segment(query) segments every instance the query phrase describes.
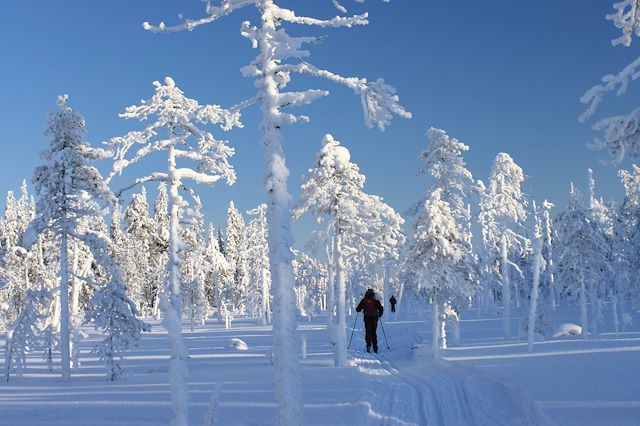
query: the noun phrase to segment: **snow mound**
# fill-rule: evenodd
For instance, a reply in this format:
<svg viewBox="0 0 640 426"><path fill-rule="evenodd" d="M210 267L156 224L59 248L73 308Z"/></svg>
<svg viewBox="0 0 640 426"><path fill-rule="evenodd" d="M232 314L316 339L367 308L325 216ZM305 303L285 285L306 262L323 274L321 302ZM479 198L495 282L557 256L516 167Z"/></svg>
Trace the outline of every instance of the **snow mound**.
<svg viewBox="0 0 640 426"><path fill-rule="evenodd" d="M230 341L230 345L234 347L238 350L245 351L249 349L247 343L242 340L238 338L232 338Z"/></svg>
<svg viewBox="0 0 640 426"><path fill-rule="evenodd" d="M554 338L570 335L578 335L582 334L582 327L572 323L563 323L556 327L552 336Z"/></svg>

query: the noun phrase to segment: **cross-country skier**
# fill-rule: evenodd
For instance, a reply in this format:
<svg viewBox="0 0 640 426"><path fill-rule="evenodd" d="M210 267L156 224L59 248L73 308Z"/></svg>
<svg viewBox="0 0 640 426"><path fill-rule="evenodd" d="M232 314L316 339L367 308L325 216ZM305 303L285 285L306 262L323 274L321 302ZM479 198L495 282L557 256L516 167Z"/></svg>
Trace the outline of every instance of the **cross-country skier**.
<svg viewBox="0 0 640 426"><path fill-rule="evenodd" d="M389 300L391 306L391 310L392 312L396 312L395 307L396 303L397 303L396 299L394 295L393 294Z"/></svg>
<svg viewBox="0 0 640 426"><path fill-rule="evenodd" d="M377 337L376 333L378 318L382 316L383 312L383 308L380 302L375 297L374 289L369 288L365 293L364 297L360 302L356 308L357 313L363 311L365 330L366 351L369 352L372 345L375 353L378 353Z"/></svg>

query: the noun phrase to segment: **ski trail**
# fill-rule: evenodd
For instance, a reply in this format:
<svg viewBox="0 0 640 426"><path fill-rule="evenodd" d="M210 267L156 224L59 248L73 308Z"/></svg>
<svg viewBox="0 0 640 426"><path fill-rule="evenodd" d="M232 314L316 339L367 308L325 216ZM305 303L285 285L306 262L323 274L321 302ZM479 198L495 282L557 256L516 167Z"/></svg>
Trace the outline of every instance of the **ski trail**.
<svg viewBox="0 0 640 426"><path fill-rule="evenodd" d="M530 425L547 425L548 421L530 397L522 389L475 369L461 368L440 360L422 359L418 362L408 363L400 362L387 355L352 354L360 372L370 377L371 404L366 424L387 425Z"/></svg>
<svg viewBox="0 0 640 426"><path fill-rule="evenodd" d="M426 425L430 423L425 416L423 405L425 400L420 389L413 384L403 379L398 370L384 363L381 359L371 355L359 355L353 357L360 372L370 377L372 382L366 391L371 394L370 407L366 424L392 426Z"/></svg>

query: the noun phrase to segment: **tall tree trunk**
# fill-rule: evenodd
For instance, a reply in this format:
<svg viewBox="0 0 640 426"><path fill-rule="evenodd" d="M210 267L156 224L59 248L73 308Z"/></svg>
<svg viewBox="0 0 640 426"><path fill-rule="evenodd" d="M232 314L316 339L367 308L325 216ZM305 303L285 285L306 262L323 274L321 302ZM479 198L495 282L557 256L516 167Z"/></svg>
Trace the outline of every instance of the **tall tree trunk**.
<svg viewBox="0 0 640 426"><path fill-rule="evenodd" d="M344 261L342 251L342 237L339 222L336 225L336 234L334 237L334 249L335 269L337 288L337 321L335 349L335 365L339 367L345 366L347 362L346 349L346 311L345 307L346 303L346 290Z"/></svg>
<svg viewBox="0 0 640 426"><path fill-rule="evenodd" d="M540 239L536 239L534 243L533 280L530 301L530 307L528 321L528 351L532 353L534 343L536 319L537 313L537 305L539 294L539 290L540 272L542 256L541 252L542 250L542 242Z"/></svg>
<svg viewBox="0 0 640 426"><path fill-rule="evenodd" d="M175 172L176 168L175 161L175 149L172 145L169 150L168 166L170 183L168 200L169 220L169 241L168 278L166 295L167 301L161 304L164 308L163 323L167 330L170 343L170 354L169 379L171 387L174 415L172 422L172 426L188 426L188 394L187 377L188 373L186 363L187 351L182 338L181 313L181 287L179 245L179 218L178 213L181 199L178 193L179 185Z"/></svg>
<svg viewBox="0 0 640 426"><path fill-rule="evenodd" d="M79 301L80 283L76 277L77 276L82 274L78 267L79 255L79 250L77 241L74 241L73 246L73 253L72 268L73 276L71 279L72 284L71 289L71 338L70 342L71 350L71 363L74 368L79 368L79 345L80 335L79 328L81 322L79 316Z"/></svg>
<svg viewBox="0 0 640 426"><path fill-rule="evenodd" d="M511 326L510 322L511 318L511 292L509 274L508 254L506 237L504 234L501 239L501 268L502 288L503 310L503 333L505 339L511 339Z"/></svg>
<svg viewBox="0 0 640 426"><path fill-rule="evenodd" d="M581 317L582 335L584 339L588 339L588 325L587 302L587 298L586 289L583 272L580 272L579 276L580 284L580 299Z"/></svg>
<svg viewBox="0 0 640 426"><path fill-rule="evenodd" d="M435 292L431 299L432 321L432 326L433 338L432 342L433 348L433 354L434 358L439 358L440 354L441 335L440 334L442 329L440 324L441 318L439 306Z"/></svg>
<svg viewBox="0 0 640 426"><path fill-rule="evenodd" d="M69 276L68 245L68 234L63 230L61 237L61 244L60 267L61 273L59 305L60 319L60 336L61 358L61 373L64 380L70 380L70 332L69 309Z"/></svg>
<svg viewBox="0 0 640 426"><path fill-rule="evenodd" d="M278 406L278 424L283 425L303 425L303 412L300 370L298 351L296 324L296 311L291 247L293 246L293 237L291 231L291 197L287 189L288 170L286 166L280 127L284 124L280 110L281 104L278 81L275 74L279 61L272 56L275 49L272 44L272 38L265 35L276 33L275 17L271 15L273 0L261 0L258 5L262 13L262 26L261 31L265 34L261 41L262 72L264 77L260 80L263 118L261 126L263 133L262 141L266 149L266 157L267 167L265 179L265 187L268 197L267 213L269 228L269 248L272 283L273 307L274 362L276 378L276 398Z"/></svg>

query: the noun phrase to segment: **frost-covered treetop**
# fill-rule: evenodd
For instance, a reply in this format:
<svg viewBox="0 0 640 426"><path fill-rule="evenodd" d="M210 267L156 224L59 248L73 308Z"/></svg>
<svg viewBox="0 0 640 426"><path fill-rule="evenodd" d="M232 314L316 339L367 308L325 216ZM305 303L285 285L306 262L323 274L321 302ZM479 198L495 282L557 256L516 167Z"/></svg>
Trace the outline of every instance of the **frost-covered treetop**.
<svg viewBox="0 0 640 426"><path fill-rule="evenodd" d="M631 45L633 34L640 37L640 1L636 0L623 0L612 5L616 12L606 15L606 19L612 21L616 27L622 31L623 35L611 41L614 46L621 44L627 47Z"/></svg>
<svg viewBox="0 0 640 426"><path fill-rule="evenodd" d="M516 224L524 222L527 216L521 185L524 180L524 176L522 168L516 164L508 154L499 152L492 167L489 185L483 196L482 205L482 210L491 216L491 222L498 225L498 229L494 230L494 238L501 238L498 234L508 228L512 224Z"/></svg>
<svg viewBox="0 0 640 426"><path fill-rule="evenodd" d="M107 158L109 154L106 150L92 147L83 139L86 132L84 118L80 114L73 111L67 104L69 96L65 94L57 97L58 111L50 113L48 123L45 132L45 136L51 136L52 140L48 148L41 153L41 158L47 160L55 160L62 156L73 155L72 151L75 150L87 160L90 161Z"/></svg>
<svg viewBox="0 0 640 426"><path fill-rule="evenodd" d="M318 154L313 168L309 170L305 182L301 187L300 204L293 214L299 216L308 210L317 215L332 215L337 213L339 199L346 199L359 196L365 182L365 176L359 173L359 167L350 161L350 154L347 148L341 146L339 141L335 140L331 134L326 134L322 140L323 147Z"/></svg>
<svg viewBox="0 0 640 426"><path fill-rule="evenodd" d="M640 167L634 164L632 167L632 171L630 172L622 170L618 173L620 177L625 190L625 195L628 201L627 202L636 207L640 207Z"/></svg>
<svg viewBox="0 0 640 426"><path fill-rule="evenodd" d="M57 98L59 110L51 113L45 135L52 137L48 147L41 154L41 158L47 163L36 168L32 179L38 199L38 209L39 213L25 242L34 243L37 233L52 225L70 228L69 222L74 222L81 216L95 213L98 207L89 207L86 201L91 199L99 203L109 203L113 197L97 169L88 163L109 157L109 152L103 149L93 148L83 139L85 132L85 123L83 117L67 106L68 96L64 95Z"/></svg>
<svg viewBox="0 0 640 426"><path fill-rule="evenodd" d="M431 127L426 134L430 142L426 150L421 153L420 158L424 163L418 173L432 175L436 180L435 186L443 188L442 199L452 204L452 209L459 211L463 206L462 197L469 194L474 186L473 177L470 171L466 168L466 164L463 158L463 153L469 150L469 147L455 138L450 138L444 130Z"/></svg>
<svg viewBox="0 0 640 426"><path fill-rule="evenodd" d="M154 121L141 131L133 131L122 137L117 137L106 143L114 149L114 165L109 180L115 175L121 173L123 169L151 153L172 148L177 158L182 158L196 162L196 169L182 168L176 171L180 178L188 178L200 183L211 184L223 177L230 183L235 182L235 172L227 160L235 151L226 145L224 141L216 140L210 132L201 129L195 124L217 124L224 130L228 130L235 126L242 127L239 112L227 110L217 105L201 105L195 100L186 97L170 77L165 77L165 85L154 80L155 93L150 100L142 100L140 105L129 106L120 116L129 119L136 118L143 122L154 116ZM141 183L152 180L166 180L164 175L156 174L137 181ZM134 145L142 145L131 159L125 159L126 155ZM166 129L166 135L160 133ZM196 139L193 147L192 139Z"/></svg>

